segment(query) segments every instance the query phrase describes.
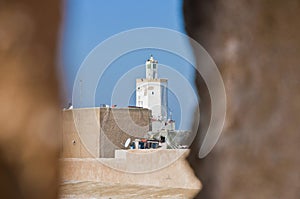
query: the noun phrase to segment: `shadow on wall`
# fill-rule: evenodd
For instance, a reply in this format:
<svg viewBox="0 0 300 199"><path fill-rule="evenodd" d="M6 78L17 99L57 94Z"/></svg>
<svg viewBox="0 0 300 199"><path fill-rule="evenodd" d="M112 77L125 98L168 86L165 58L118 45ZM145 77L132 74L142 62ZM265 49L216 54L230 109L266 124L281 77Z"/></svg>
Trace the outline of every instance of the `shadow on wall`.
<svg viewBox="0 0 300 199"><path fill-rule="evenodd" d="M224 131L213 151L204 159L200 160L196 157L201 139L206 130L210 115L210 98L205 84L199 75L195 78L201 100L200 108L202 119L197 138L193 144L189 160L203 184L203 189L196 198L215 199L228 199L253 198L257 199L274 198L286 198L295 199L300 197L300 158L298 154L300 137L299 128L300 108L299 104L300 96L299 90L300 64L299 54L300 44L300 25L299 21L300 1L292 0L287 2L276 0L261 0L249 1L231 0L227 1L221 0L206 1L200 0L184 0L184 13L186 30L189 35L200 43L211 55L222 73L226 89L227 99L227 116Z"/></svg>

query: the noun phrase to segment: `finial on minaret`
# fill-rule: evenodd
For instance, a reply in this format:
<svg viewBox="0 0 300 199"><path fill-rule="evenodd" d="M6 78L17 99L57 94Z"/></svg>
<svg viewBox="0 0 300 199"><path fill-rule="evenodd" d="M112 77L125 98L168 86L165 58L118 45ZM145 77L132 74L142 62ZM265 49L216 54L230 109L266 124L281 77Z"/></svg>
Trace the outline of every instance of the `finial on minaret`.
<svg viewBox="0 0 300 199"><path fill-rule="evenodd" d="M157 71L158 65L158 61L156 60L154 60L152 53L150 56L150 60L149 58L146 62L146 79L155 79L159 78L157 76L158 69Z"/></svg>

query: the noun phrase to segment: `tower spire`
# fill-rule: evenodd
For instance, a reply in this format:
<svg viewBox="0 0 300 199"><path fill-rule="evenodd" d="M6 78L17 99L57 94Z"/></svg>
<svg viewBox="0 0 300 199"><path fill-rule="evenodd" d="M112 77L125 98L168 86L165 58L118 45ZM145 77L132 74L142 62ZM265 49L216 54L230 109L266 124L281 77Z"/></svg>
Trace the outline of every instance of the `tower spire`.
<svg viewBox="0 0 300 199"><path fill-rule="evenodd" d="M154 59L153 55L151 53L150 59L147 60L145 66L146 64L146 79L157 79L158 77L158 68L157 64L158 66L158 61Z"/></svg>

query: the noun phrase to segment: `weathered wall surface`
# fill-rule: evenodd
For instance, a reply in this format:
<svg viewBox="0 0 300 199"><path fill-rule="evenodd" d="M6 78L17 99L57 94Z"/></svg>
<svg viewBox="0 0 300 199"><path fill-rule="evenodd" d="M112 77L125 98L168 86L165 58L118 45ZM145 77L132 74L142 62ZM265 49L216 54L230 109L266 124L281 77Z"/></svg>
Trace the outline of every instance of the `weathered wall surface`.
<svg viewBox="0 0 300 199"><path fill-rule="evenodd" d="M144 137L150 129L150 117L151 111L147 109L135 108L86 108L80 109L63 110L63 128L62 157L69 158L106 157L104 158L114 157L114 150L122 148L125 142L129 137L133 139L137 137Z"/></svg>
<svg viewBox="0 0 300 199"><path fill-rule="evenodd" d="M38 199L43 198L48 199L56 198L57 194L58 170L57 165L58 151L58 138L60 126L59 99L59 92L55 67L57 40L60 17L60 2L57 0L46 1L32 0L0 0L0 111L0 198L25 198Z"/></svg>
<svg viewBox="0 0 300 199"><path fill-rule="evenodd" d="M99 148L100 130L99 126L95 125L97 123L96 119L99 114L100 110L98 109L74 109L72 110L65 110L62 112L63 126L62 141L62 145L61 149L62 151L62 157L69 158L79 157L83 158L94 157L99 157Z"/></svg>
<svg viewBox="0 0 300 199"><path fill-rule="evenodd" d="M198 160L196 157L201 136L206 130L210 115L210 100L206 86L199 75L196 82L201 100L201 124L198 136L189 159L202 182L204 187L197 198L214 199L232 199L249 198L253 199L282 198L297 199L300 195L300 157L298 153L300 137L299 130L300 106L300 95L299 91L300 83L300 61L299 57L300 43L300 25L299 21L300 1L296 0L285 1L275 0L255 0L251 1L239 0L215 0L211 1L195 0L184 0L184 14L187 33L206 48L215 61L221 71L225 84L227 96L227 119L225 128L219 141L210 155L203 160Z"/></svg>
<svg viewBox="0 0 300 199"><path fill-rule="evenodd" d="M100 144L101 148L100 157L114 157L114 153L115 149L119 149L124 148L124 144L126 139L130 138L133 140L136 138L143 138L150 130L150 119L151 111L147 109L135 108L115 108L113 109L101 109L100 116L101 133Z"/></svg>
<svg viewBox="0 0 300 199"><path fill-rule="evenodd" d="M63 172L62 180L68 181L72 180L89 181L94 181L125 184L164 187L190 189L194 189L194 193L197 193L201 188L201 183L195 176L193 171L185 159L190 151L188 150L125 150L119 152L123 153L115 159L109 159L105 158L95 159L85 158L81 159L75 158L61 160ZM153 170L147 170L155 168L156 164L166 166ZM174 161L176 156L178 161Z"/></svg>

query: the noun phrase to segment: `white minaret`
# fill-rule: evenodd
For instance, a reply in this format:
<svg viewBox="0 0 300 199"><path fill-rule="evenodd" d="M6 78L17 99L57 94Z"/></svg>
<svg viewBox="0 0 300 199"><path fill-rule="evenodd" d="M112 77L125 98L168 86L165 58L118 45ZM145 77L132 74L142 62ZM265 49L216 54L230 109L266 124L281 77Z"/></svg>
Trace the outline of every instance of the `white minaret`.
<svg viewBox="0 0 300 199"><path fill-rule="evenodd" d="M152 110L152 115L153 119L164 121L167 121L168 117L167 112L167 87L168 79L158 79L158 61L154 59L152 55L151 55L150 59L147 60L145 65L146 67L146 79L142 78L143 79L136 79L136 106L146 108Z"/></svg>

